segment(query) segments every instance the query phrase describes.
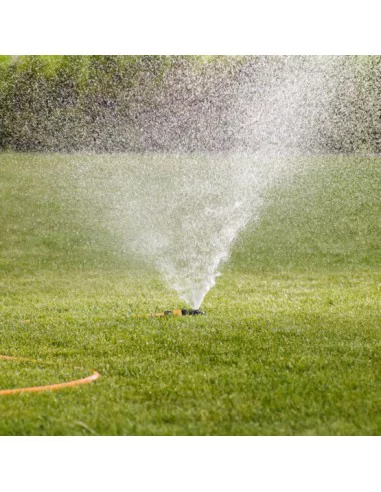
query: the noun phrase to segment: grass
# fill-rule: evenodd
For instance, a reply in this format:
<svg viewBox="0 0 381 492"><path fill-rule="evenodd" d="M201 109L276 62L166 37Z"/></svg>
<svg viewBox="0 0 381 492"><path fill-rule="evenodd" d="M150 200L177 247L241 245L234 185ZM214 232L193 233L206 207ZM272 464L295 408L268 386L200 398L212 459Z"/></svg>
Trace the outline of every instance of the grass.
<svg viewBox="0 0 381 492"><path fill-rule="evenodd" d="M118 252L118 246L96 219L83 221L84 211L73 197L57 191L70 174L71 157L0 153L0 293L0 353L35 358L40 362L0 362L0 388L46 384L84 377L95 367L103 377L92 385L46 393L0 397L0 435L209 435L381 435L381 160L377 158L310 158L294 181L274 191L258 225L249 228L235 246L232 257L203 305L208 315L202 318L144 319L127 317L130 312L142 313L181 306L175 293L169 291L158 277Z"/></svg>

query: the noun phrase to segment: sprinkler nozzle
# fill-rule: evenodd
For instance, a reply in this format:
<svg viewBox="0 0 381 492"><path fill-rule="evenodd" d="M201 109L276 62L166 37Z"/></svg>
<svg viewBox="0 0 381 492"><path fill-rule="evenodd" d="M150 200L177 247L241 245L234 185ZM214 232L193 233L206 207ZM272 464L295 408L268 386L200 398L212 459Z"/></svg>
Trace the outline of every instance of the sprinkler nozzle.
<svg viewBox="0 0 381 492"><path fill-rule="evenodd" d="M200 310L192 310L182 309L182 315L205 315L205 312L204 312Z"/></svg>

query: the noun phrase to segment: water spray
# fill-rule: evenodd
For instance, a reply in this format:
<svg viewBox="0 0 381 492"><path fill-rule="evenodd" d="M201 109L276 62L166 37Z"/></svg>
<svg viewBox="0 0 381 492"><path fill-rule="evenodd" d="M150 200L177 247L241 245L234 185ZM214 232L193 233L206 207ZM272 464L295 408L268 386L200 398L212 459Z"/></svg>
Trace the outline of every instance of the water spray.
<svg viewBox="0 0 381 492"><path fill-rule="evenodd" d="M118 134L120 143L141 142L144 152L78 156L69 194L76 190L84 205L84 212L110 232L110 238L115 236L115 247L143 263L151 270L158 272L168 287L174 290L186 305L198 310L207 294L215 285L222 267L228 260L238 237L251 225L258 223L263 209L271 198L271 190L292 178L299 165L295 156L308 154L325 147L325 134L330 135L331 108L339 86L336 74L341 72L342 57L255 57L246 61L233 77L229 69L216 78L218 72L204 72L198 77L190 66L166 73L160 87L153 91L148 113L140 109L136 112L141 119L132 133L125 130L127 122L119 120L115 115L100 120L105 123L104 141ZM157 316L180 316L172 311ZM194 103L198 101L200 105L195 111ZM150 139L156 143L152 147L148 143Z"/></svg>

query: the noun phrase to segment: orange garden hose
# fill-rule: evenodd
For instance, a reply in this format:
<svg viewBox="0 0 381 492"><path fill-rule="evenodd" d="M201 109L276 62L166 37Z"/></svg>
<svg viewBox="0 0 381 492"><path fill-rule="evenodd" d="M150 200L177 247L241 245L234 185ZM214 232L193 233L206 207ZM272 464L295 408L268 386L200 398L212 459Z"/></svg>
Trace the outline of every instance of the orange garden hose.
<svg viewBox="0 0 381 492"><path fill-rule="evenodd" d="M0 390L0 395L6 395L22 393L31 392L36 392L51 391L69 387L77 386L90 383L94 381L100 377L100 374L94 370L92 375L86 377L81 379L60 383L42 386L8 389ZM26 358L20 357L15 357L3 355L0 355L0 359L12 361L39 362L33 359Z"/></svg>
<svg viewBox="0 0 381 492"><path fill-rule="evenodd" d="M91 383L100 377L100 374L94 370L92 375L86 377L81 379L61 383L57 383L48 385L0 390L0 396L13 394L38 392L58 390L63 388L77 386ZM186 315L205 314L201 311L197 310L175 309L177 310L167 311L161 313L157 313L138 315L133 315L130 317L166 317L170 316L179 317ZM29 358L3 355L0 355L0 360L23 362L28 362L41 363L41 361Z"/></svg>

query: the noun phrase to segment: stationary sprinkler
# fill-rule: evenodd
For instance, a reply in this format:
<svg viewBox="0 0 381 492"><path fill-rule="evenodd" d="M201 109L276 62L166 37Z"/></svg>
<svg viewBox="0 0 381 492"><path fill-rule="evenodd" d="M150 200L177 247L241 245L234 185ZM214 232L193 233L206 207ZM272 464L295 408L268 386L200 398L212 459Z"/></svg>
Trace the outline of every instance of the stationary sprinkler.
<svg viewBox="0 0 381 492"><path fill-rule="evenodd" d="M163 312L156 313L132 315L131 317L177 317L186 316L205 315L205 312L202 311L197 309L178 309L174 310L167 310Z"/></svg>
<svg viewBox="0 0 381 492"><path fill-rule="evenodd" d="M164 310L164 315L167 316L173 316L198 315L205 315L205 312L195 309L189 309L191 310L185 309L177 309L179 310L165 311Z"/></svg>

